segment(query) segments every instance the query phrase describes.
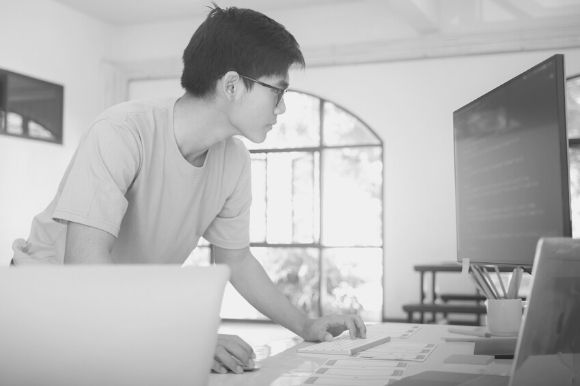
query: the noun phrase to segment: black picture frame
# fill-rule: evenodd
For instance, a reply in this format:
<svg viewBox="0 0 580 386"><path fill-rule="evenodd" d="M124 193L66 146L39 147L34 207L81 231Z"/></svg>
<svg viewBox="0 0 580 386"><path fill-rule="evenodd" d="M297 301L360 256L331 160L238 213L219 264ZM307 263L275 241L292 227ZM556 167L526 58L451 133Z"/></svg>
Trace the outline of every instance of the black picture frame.
<svg viewBox="0 0 580 386"><path fill-rule="evenodd" d="M64 86L43 80L6 70L0 68L0 134L13 137L23 138L59 144L63 144L64 90Z"/></svg>

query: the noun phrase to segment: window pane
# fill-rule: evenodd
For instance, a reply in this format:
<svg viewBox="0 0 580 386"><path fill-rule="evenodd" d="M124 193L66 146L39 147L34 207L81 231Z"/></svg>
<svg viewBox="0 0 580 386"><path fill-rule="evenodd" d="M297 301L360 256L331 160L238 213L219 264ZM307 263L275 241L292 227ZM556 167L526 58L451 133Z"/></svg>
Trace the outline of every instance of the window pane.
<svg viewBox="0 0 580 386"><path fill-rule="evenodd" d="M380 147L373 148L348 148L323 150L323 222L322 226L323 244L330 246L354 246L359 245L382 246L382 151Z"/></svg>
<svg viewBox="0 0 580 386"><path fill-rule="evenodd" d="M194 249L190 255L186 260L183 265L204 266L210 266L210 249L207 243L205 243L205 246L199 246Z"/></svg>
<svg viewBox="0 0 580 386"><path fill-rule="evenodd" d="M10 112L8 112L7 117L7 131L8 133L18 135L22 135L24 131L23 124L23 117L20 115L16 113Z"/></svg>
<svg viewBox="0 0 580 386"><path fill-rule="evenodd" d="M286 108L285 113L278 116L278 123L274 126L273 130L268 133L266 141L260 144L256 144L243 138L242 139L246 144L249 149L284 148L311 147L319 146L319 141L320 114L319 110L320 102L319 98L296 92L288 91L284 97Z"/></svg>
<svg viewBox="0 0 580 386"><path fill-rule="evenodd" d="M323 284L324 282L322 302L324 314L339 313L357 313L366 321L380 321L382 317L383 292L382 287L383 261L381 248L341 248L339 249L324 249L323 254Z"/></svg>
<svg viewBox="0 0 580 386"><path fill-rule="evenodd" d="M284 152L267 154L267 197L266 210L267 216L266 225L267 233L266 240L270 243L287 243L310 242L317 240L319 191L318 186L318 157L315 153L299 152Z"/></svg>
<svg viewBox="0 0 580 386"><path fill-rule="evenodd" d="M323 124L324 136L324 145L332 146L333 145L349 145L372 144L380 144L379 140L366 125L354 116L343 109L330 102L324 102L324 120Z"/></svg>
<svg viewBox="0 0 580 386"><path fill-rule="evenodd" d="M252 189L252 200L250 226L250 238L251 242L266 242L266 179L267 163L265 154L251 154L251 161Z"/></svg>
<svg viewBox="0 0 580 386"><path fill-rule="evenodd" d="M259 312L242 297L232 285L228 282L226 285L220 314L221 318L232 319L262 320L268 320L265 316Z"/></svg>
<svg viewBox="0 0 580 386"><path fill-rule="evenodd" d="M4 110L0 109L0 132L5 132L6 130L6 114Z"/></svg>
<svg viewBox="0 0 580 386"><path fill-rule="evenodd" d="M567 81L567 122L568 138L580 138L580 76L576 77Z"/></svg>
<svg viewBox="0 0 580 386"><path fill-rule="evenodd" d="M572 228L573 237L576 238L580 237L580 148L570 148L569 154L570 176L570 184L571 206Z"/></svg>
<svg viewBox="0 0 580 386"><path fill-rule="evenodd" d="M319 157L319 153L302 153L302 156L294 159L292 167L292 199L293 221L292 236L293 242L304 243L311 243L318 242L319 216Z"/></svg>
<svg viewBox="0 0 580 386"><path fill-rule="evenodd" d="M35 138L48 139L53 140L55 139L53 134L44 127L41 125L33 121L29 121L28 124L29 132L29 136Z"/></svg>
<svg viewBox="0 0 580 386"><path fill-rule="evenodd" d="M269 276L276 285L291 301L296 306L311 316L318 316L319 283L318 250L311 248L252 248L253 253L263 266Z"/></svg>
<svg viewBox="0 0 580 386"><path fill-rule="evenodd" d="M312 317L319 315L318 308L319 290L318 249L292 248L252 248L252 252L260 262L278 289L288 297L293 304ZM248 319L265 319L265 317L244 300L234 288L228 285L224 298L221 315L225 318Z"/></svg>

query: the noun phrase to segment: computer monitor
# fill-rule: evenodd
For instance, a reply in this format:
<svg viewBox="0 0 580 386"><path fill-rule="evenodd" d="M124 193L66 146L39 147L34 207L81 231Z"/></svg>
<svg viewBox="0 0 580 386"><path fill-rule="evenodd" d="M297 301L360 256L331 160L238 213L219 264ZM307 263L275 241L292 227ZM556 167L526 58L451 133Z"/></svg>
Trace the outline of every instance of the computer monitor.
<svg viewBox="0 0 580 386"><path fill-rule="evenodd" d="M455 111L453 115L454 131L456 209L457 227L457 254L459 262L466 258L472 263L517 266L532 266L536 245L540 237L570 237L571 232L566 123L564 59L562 55L555 55Z"/></svg>

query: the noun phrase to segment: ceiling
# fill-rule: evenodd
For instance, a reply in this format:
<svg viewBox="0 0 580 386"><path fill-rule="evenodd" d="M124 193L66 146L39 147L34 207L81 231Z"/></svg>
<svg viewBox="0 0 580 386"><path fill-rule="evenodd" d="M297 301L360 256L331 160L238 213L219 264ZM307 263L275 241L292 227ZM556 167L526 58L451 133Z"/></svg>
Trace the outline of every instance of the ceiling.
<svg viewBox="0 0 580 386"><path fill-rule="evenodd" d="M359 0L226 0L97 0L53 0L108 23L119 26L184 19L188 18L205 16L211 3L214 2L223 7L233 6L254 9L262 12L294 9L307 9L314 6L334 5L340 3L360 3L365 1Z"/></svg>
<svg viewBox="0 0 580 386"><path fill-rule="evenodd" d="M309 58L309 65L397 60L531 50L557 49L580 47L580 0L215 0L221 7L236 6L258 10L281 22L294 33ZM153 22L200 20L207 14L211 0L54 0L66 6L115 26L128 28Z"/></svg>
<svg viewBox="0 0 580 386"><path fill-rule="evenodd" d="M519 23L528 23L533 20L541 20L558 25L557 19L580 15L580 1L576 0L229 0L215 2L223 7L234 6L255 9L261 11L303 10L307 12L309 8L325 6L331 7L341 4L349 4L376 9L375 5L381 4L378 11L396 14L419 32L426 33L444 29L447 24L457 24L468 21L473 22L491 23L499 21L509 21L515 25ZM126 25L182 19L201 16L206 14L211 1L204 0L54 0L64 5L113 25ZM504 13L496 11L494 17L490 11L485 15L485 7L501 9Z"/></svg>

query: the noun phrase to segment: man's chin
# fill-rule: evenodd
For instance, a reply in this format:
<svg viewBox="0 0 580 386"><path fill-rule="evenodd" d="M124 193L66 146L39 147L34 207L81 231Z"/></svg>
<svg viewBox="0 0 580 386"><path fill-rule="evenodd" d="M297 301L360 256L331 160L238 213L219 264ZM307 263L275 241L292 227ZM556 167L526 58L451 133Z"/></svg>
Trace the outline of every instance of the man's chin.
<svg viewBox="0 0 580 386"><path fill-rule="evenodd" d="M261 144L261 143L265 142L265 141L267 137L267 133L266 132L263 136L250 138L249 137L245 137L252 142L257 144Z"/></svg>

